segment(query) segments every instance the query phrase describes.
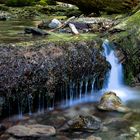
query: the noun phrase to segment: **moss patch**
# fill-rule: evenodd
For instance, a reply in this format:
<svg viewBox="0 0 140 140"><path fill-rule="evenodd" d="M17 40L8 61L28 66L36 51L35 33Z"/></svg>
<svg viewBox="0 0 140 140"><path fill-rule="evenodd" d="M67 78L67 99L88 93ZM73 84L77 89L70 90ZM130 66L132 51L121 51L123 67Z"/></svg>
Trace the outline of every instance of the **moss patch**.
<svg viewBox="0 0 140 140"><path fill-rule="evenodd" d="M77 36L70 34L56 33L52 33L51 31L51 35L43 39L36 41L25 42L15 43L18 45L25 46L29 46L34 44L35 43L41 43L39 42L44 43L55 42L53 43L62 42L73 42L74 40L74 42L78 41L76 42L81 41L93 41L91 40L99 39L96 34L81 34Z"/></svg>

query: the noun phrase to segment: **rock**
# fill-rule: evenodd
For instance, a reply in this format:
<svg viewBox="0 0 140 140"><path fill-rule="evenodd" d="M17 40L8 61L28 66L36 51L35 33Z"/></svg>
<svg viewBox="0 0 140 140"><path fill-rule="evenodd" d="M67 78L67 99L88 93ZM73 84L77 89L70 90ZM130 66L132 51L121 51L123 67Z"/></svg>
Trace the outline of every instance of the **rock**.
<svg viewBox="0 0 140 140"><path fill-rule="evenodd" d="M51 136L56 134L56 131L54 127L45 125L35 124L33 125L17 125L12 127L7 130L7 133L10 134L11 134L18 137L40 137L47 136Z"/></svg>
<svg viewBox="0 0 140 140"><path fill-rule="evenodd" d="M0 15L0 21L4 21L8 19L7 18L5 15Z"/></svg>
<svg viewBox="0 0 140 140"><path fill-rule="evenodd" d="M102 140L102 138L93 136L94 135L92 135L88 137L83 139L81 138L77 138L72 140Z"/></svg>
<svg viewBox="0 0 140 140"><path fill-rule="evenodd" d="M89 14L95 12L93 13L99 14L100 11L105 11L109 13L120 13L127 12L131 10L139 4L139 0L97 0L99 1L95 0L76 0L78 1L74 0L56 0L59 1L66 3L70 3L79 7L80 10L84 12Z"/></svg>
<svg viewBox="0 0 140 140"><path fill-rule="evenodd" d="M67 130L82 131L93 132L101 129L102 127L101 120L98 118L94 116L88 115L80 115L73 118L73 119L68 121L67 124L64 125L61 130Z"/></svg>
<svg viewBox="0 0 140 140"><path fill-rule="evenodd" d="M99 108L97 109L108 111L113 111L124 112L124 113L132 111L129 109L129 108L123 105L121 99L115 94L117 93L111 92L106 92L102 97L97 107Z"/></svg>
<svg viewBox="0 0 140 140"><path fill-rule="evenodd" d="M130 127L130 132L131 134L135 134L139 131L134 127Z"/></svg>
<svg viewBox="0 0 140 140"><path fill-rule="evenodd" d="M102 138L98 137L96 137L92 135L92 136L87 137L86 140L102 140Z"/></svg>
<svg viewBox="0 0 140 140"><path fill-rule="evenodd" d="M37 35L41 36L48 35L50 34L40 29L33 27L25 27L24 31L26 35L27 34Z"/></svg>
<svg viewBox="0 0 140 140"><path fill-rule="evenodd" d="M120 118L113 118L109 120L104 122L103 125L107 126L114 129L122 129L130 127L128 126L131 125L131 121L130 123L128 120Z"/></svg>
<svg viewBox="0 0 140 140"><path fill-rule="evenodd" d="M109 129L105 126L103 126L102 131L103 132L107 132L108 130Z"/></svg>
<svg viewBox="0 0 140 140"><path fill-rule="evenodd" d="M59 21L60 20L54 19L50 22L52 23L49 23L48 27L53 29L57 28L61 26L61 22Z"/></svg>
<svg viewBox="0 0 140 140"><path fill-rule="evenodd" d="M7 130L6 129L6 127L2 124L0 124L0 132L3 131Z"/></svg>
<svg viewBox="0 0 140 140"><path fill-rule="evenodd" d="M18 140L16 139L12 137L11 137L7 140Z"/></svg>

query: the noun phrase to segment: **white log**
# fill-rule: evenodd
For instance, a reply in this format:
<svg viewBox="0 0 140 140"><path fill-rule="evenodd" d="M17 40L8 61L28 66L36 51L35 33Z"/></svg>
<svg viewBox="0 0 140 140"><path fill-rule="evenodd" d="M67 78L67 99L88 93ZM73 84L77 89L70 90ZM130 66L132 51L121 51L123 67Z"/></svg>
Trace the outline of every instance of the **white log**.
<svg viewBox="0 0 140 140"><path fill-rule="evenodd" d="M73 34L78 35L79 33L74 24L70 23L69 22L69 26L71 30L73 33Z"/></svg>

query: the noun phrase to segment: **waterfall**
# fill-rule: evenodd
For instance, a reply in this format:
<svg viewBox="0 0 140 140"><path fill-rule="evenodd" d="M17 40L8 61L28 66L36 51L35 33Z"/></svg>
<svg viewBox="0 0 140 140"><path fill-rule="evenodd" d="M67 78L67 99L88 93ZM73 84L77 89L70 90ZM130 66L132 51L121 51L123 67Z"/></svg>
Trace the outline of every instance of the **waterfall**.
<svg viewBox="0 0 140 140"><path fill-rule="evenodd" d="M82 92L83 82L82 80L80 83L80 92L79 97L81 101L82 96Z"/></svg>
<svg viewBox="0 0 140 140"><path fill-rule="evenodd" d="M87 96L88 92L88 79L86 79L85 82L85 98Z"/></svg>
<svg viewBox="0 0 140 140"><path fill-rule="evenodd" d="M111 66L111 70L110 70L108 75L107 73L107 81L106 79L104 86L105 84L105 87L103 87L109 90L116 89L117 89L123 86L123 70L121 62L120 64L117 57L115 56L114 51L115 50L112 50L109 44L109 41L107 40L106 39L103 43L102 47L104 48L104 56L105 56L107 61L109 62Z"/></svg>

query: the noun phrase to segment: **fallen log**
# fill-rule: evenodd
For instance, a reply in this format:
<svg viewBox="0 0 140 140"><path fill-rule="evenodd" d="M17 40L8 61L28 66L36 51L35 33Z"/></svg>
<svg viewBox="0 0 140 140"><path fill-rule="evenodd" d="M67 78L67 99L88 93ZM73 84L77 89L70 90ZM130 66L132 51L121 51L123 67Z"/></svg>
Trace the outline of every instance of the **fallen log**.
<svg viewBox="0 0 140 140"><path fill-rule="evenodd" d="M71 30L74 35L79 35L79 33L74 24L70 23L69 22L69 26Z"/></svg>

